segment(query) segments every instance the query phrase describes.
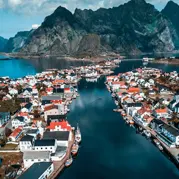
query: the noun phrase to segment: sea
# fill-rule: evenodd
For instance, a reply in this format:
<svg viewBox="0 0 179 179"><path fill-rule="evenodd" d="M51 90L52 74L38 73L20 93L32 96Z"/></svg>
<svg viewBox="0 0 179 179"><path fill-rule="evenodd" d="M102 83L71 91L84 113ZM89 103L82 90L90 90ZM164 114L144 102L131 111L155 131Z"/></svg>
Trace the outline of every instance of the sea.
<svg viewBox="0 0 179 179"><path fill-rule="evenodd" d="M166 155L160 151L152 142L140 134L132 127L127 126L119 113L114 113L113 111L116 107L114 101L104 85L105 77L101 77L97 82L87 82L84 80L80 80L78 87L80 97L73 101L70 107L70 112L68 115L68 120L72 126L76 126L78 122L82 135L82 140L77 157L73 160L73 164L68 168L65 169L58 177L58 179L136 179L179 179L179 171ZM12 78L22 77L26 75L32 75L48 68L65 68L70 67L76 64L58 60L46 60L48 59L34 60L11 59L9 60L0 60L0 76L9 76ZM143 66L141 59L136 61L125 61L120 64L118 68L115 69L115 74L132 70ZM161 69L167 72L174 71L179 71L179 66L158 64L148 64L147 66Z"/></svg>

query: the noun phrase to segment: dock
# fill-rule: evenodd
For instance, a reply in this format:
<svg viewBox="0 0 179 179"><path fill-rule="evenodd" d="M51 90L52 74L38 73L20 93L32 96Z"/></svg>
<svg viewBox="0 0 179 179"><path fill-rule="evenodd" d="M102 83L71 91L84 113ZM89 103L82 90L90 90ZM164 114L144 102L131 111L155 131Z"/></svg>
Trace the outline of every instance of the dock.
<svg viewBox="0 0 179 179"><path fill-rule="evenodd" d="M71 141L69 141L69 142L66 154L64 158L60 161L55 161L53 162L54 166L54 170L52 174L47 178L50 179L55 179L65 167L65 163L69 158L71 154L72 144L73 146L75 139L73 134L73 137Z"/></svg>

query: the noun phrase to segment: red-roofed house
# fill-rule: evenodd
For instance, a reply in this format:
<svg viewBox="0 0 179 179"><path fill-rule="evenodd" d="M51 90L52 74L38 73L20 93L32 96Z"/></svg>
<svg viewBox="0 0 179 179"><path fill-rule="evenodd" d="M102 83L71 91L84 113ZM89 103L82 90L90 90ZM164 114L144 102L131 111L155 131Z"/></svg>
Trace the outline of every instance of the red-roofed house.
<svg viewBox="0 0 179 179"><path fill-rule="evenodd" d="M128 87L126 86L124 81L114 81L116 82L112 82L112 86L113 90L116 90L120 88L124 88L124 89Z"/></svg>
<svg viewBox="0 0 179 179"><path fill-rule="evenodd" d="M71 92L70 88L64 88L64 93L71 93Z"/></svg>
<svg viewBox="0 0 179 179"><path fill-rule="evenodd" d="M167 108L163 108L165 109L158 109L154 110L153 114L154 114L155 117L160 118L165 117L163 118L168 118L169 116L169 114Z"/></svg>
<svg viewBox="0 0 179 179"><path fill-rule="evenodd" d="M71 131L71 125L67 122L69 121L62 120L64 121L56 122L51 122L49 126L46 128L49 129L51 131Z"/></svg>
<svg viewBox="0 0 179 179"><path fill-rule="evenodd" d="M140 89L139 88L131 87L128 89L128 93L132 94L135 93L139 93L140 91Z"/></svg>
<svg viewBox="0 0 179 179"><path fill-rule="evenodd" d="M13 131L9 137L10 142L11 141L15 141L13 142L17 141L17 139L21 136L22 132L22 128L20 127L18 128L17 128Z"/></svg>

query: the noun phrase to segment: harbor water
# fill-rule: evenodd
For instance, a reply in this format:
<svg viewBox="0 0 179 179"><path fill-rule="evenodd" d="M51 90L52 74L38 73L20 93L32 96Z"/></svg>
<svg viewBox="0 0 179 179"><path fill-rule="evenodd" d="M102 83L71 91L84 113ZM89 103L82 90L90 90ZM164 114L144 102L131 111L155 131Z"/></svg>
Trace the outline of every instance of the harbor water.
<svg viewBox="0 0 179 179"><path fill-rule="evenodd" d="M70 107L70 112L68 115L68 119L72 126L74 126L78 123L80 127L82 135L82 141L78 155L73 162L72 166L66 169L59 175L58 179L114 179L118 178L123 179L152 179L175 179L179 178L179 172L175 165L154 145L142 135L137 133L135 129L126 125L124 121L119 113L114 113L112 109L116 108L113 100L104 83L105 78L101 77L98 81L94 83L81 80L78 87L80 97L73 101ZM26 60L0 60L0 76L8 76L15 78L30 74L34 74L46 69L40 65L42 62L30 62ZM115 73L129 71L142 66L142 61L128 61L120 63L120 67L115 70ZM179 66L152 64L147 65L150 66L160 68L166 71L179 71ZM51 68L57 67L51 60L49 63Z"/></svg>

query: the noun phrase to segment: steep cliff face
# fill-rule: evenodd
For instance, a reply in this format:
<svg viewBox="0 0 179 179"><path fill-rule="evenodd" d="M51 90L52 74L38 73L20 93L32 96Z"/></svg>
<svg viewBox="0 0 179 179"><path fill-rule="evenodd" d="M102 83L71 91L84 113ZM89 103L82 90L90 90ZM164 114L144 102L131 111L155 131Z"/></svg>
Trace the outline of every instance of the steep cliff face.
<svg viewBox="0 0 179 179"><path fill-rule="evenodd" d="M31 38L22 49L23 52L37 53L58 54L60 55L71 54L77 51L80 41L86 32L81 28L71 12L66 9L62 7L58 7L53 14L45 18L45 20L42 24L33 34Z"/></svg>
<svg viewBox="0 0 179 179"><path fill-rule="evenodd" d="M161 13L155 9L153 5L147 3L143 0L132 0L122 6L107 9L101 8L97 11L76 9L74 14L62 7L57 8L53 14L45 18L44 22L42 24L32 35L21 49L22 52L33 53L41 53L65 55L88 54L92 54L96 55L104 51L125 52L129 53L152 52L162 52L171 51L177 48L178 35L172 22Z"/></svg>
<svg viewBox="0 0 179 179"><path fill-rule="evenodd" d="M8 40L0 36L0 52L3 52Z"/></svg>
<svg viewBox="0 0 179 179"><path fill-rule="evenodd" d="M34 30L30 30L32 31L25 31L19 32L13 37L8 40L6 45L4 49L5 52L16 52L20 50L26 42L30 36L32 34Z"/></svg>
<svg viewBox="0 0 179 179"><path fill-rule="evenodd" d="M179 5L173 2L174 1L169 1L165 7L161 12L164 16L166 16L172 23L175 28L178 35L179 37ZM177 43L177 48L179 48L179 40Z"/></svg>

